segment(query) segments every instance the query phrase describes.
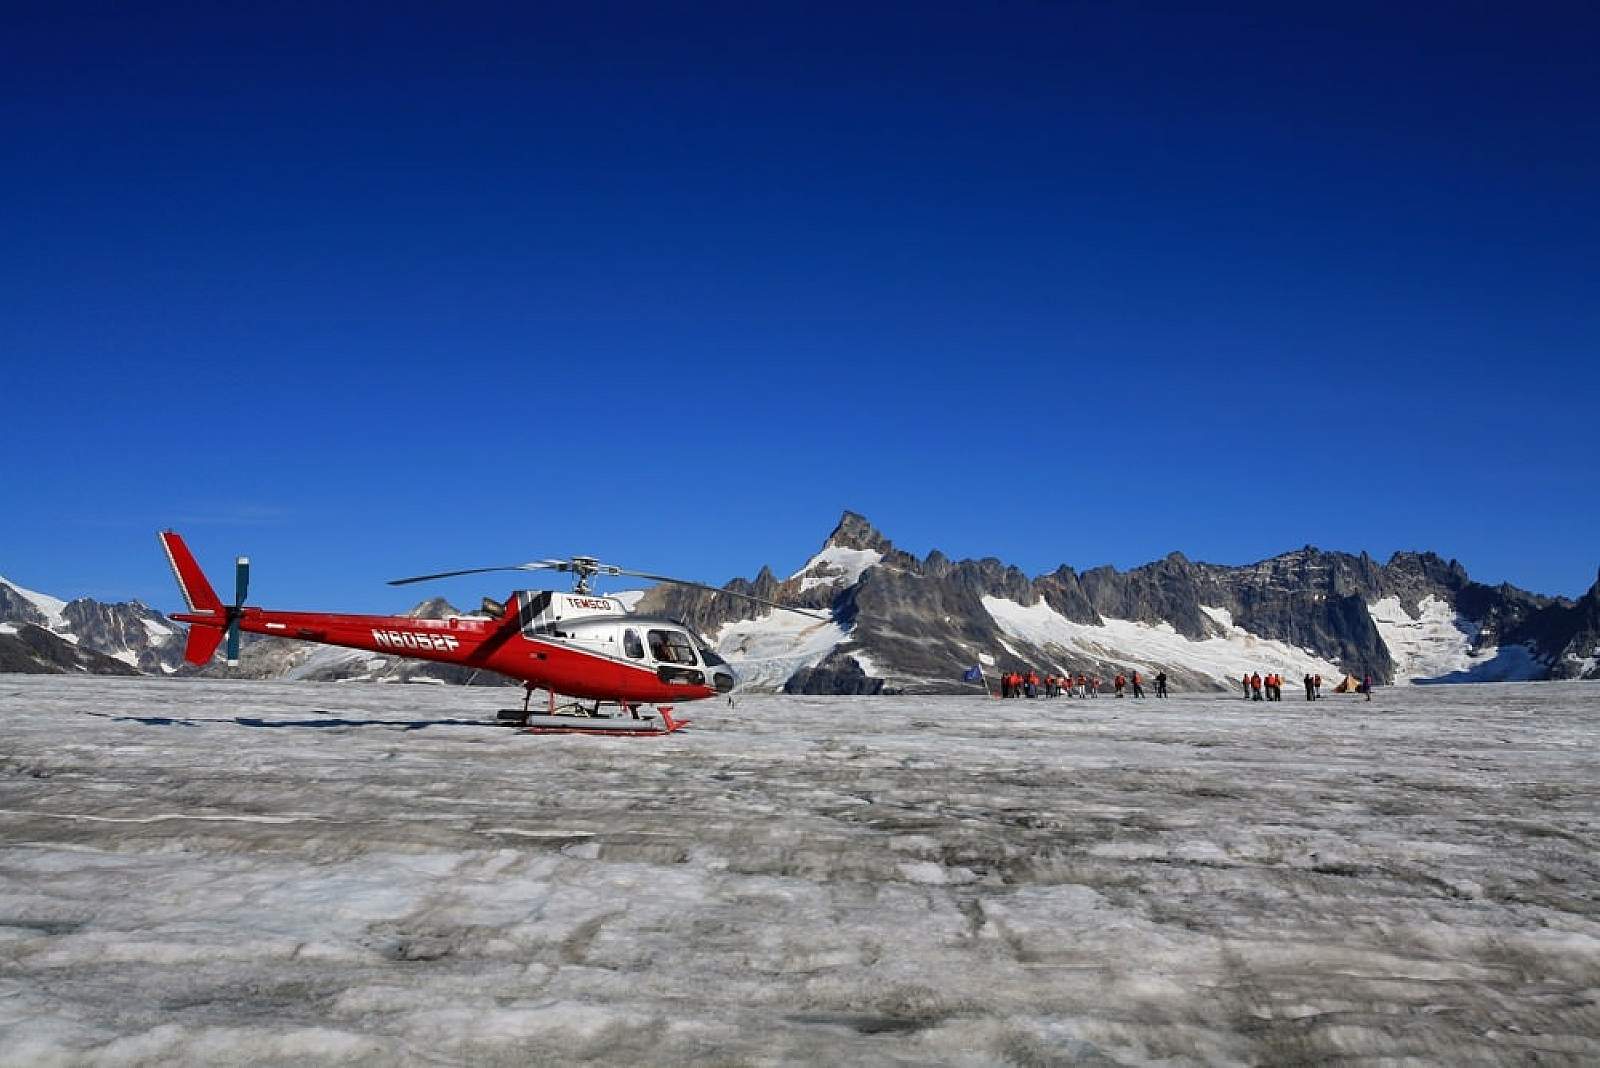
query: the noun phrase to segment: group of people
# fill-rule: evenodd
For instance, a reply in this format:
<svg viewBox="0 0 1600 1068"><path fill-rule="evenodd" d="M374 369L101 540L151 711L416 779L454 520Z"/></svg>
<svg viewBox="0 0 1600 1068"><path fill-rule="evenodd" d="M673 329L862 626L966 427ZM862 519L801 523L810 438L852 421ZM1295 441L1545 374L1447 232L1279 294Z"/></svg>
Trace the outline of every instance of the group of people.
<svg viewBox="0 0 1600 1068"><path fill-rule="evenodd" d="M1264 676L1257 672L1243 677L1241 681L1244 695L1248 699L1259 701L1282 701L1282 675L1270 673ZM1307 700L1313 700L1313 686L1320 687L1321 683L1320 676L1306 675Z"/></svg>
<svg viewBox="0 0 1600 1068"><path fill-rule="evenodd" d="M1086 673L1041 676L1035 671L1024 672L1010 671L1001 676L1001 698L1059 697L1064 696L1083 698L1098 697L1105 682L1100 676ZM1115 697L1122 698L1131 691L1131 697L1142 698L1146 696L1141 673L1135 670L1128 674L1119 672L1110 680ZM1165 698L1169 696L1167 675L1163 670L1153 677L1156 697Z"/></svg>
<svg viewBox="0 0 1600 1068"><path fill-rule="evenodd" d="M1283 680L1281 675L1270 673L1264 676L1257 672L1242 677L1241 684L1244 698L1257 701L1281 701ZM1306 673L1302 679L1307 702L1322 698L1322 675ZM1370 702L1373 682L1372 676L1368 673L1356 688L1354 692L1364 693ZM1334 692L1345 692L1341 686Z"/></svg>

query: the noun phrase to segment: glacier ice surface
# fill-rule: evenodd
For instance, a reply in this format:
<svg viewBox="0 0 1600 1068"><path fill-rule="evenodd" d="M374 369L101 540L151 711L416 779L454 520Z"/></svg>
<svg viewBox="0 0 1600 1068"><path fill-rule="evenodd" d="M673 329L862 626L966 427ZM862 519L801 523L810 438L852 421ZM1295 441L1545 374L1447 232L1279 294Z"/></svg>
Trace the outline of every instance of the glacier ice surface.
<svg viewBox="0 0 1600 1068"><path fill-rule="evenodd" d="M1600 688L1582 682L1380 689L1371 703L1353 697L1259 705L1227 696L1002 702L976 697L764 697L686 706L691 731L649 740L520 735L486 723L505 694L472 688L0 675L0 1064L446 1063L1279 1064L1349 1060L1444 1063L1575 1063L1600 1061Z"/></svg>

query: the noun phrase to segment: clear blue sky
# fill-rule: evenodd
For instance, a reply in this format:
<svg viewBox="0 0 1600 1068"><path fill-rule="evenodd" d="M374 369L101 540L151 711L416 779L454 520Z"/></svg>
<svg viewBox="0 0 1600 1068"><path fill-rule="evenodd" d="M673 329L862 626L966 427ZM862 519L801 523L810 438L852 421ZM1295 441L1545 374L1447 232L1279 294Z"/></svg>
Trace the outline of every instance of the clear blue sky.
<svg viewBox="0 0 1600 1068"><path fill-rule="evenodd" d="M803 564L845 507L863 512L907 550L998 556L1033 572L1186 555L1237 564L1308 543L1360 552L1432 547L1486 580L1576 596L1593 581L1600 554L1595 418L1600 394L1600 17L1592 5L997 4L463 4L9 6L0 50L0 574L45 592L177 604L152 532L177 525L212 568L245 551L256 559L254 602L285 607L398 610L423 593L380 585L393 575L582 552L711 582ZM439 587L459 602L511 587L510 576Z"/></svg>

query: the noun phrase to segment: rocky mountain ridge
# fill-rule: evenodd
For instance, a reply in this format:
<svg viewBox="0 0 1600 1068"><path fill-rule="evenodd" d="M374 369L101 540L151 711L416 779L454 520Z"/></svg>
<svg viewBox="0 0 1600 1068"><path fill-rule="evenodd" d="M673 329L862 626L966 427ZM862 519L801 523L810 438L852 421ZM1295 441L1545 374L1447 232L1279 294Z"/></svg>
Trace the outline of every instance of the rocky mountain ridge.
<svg viewBox="0 0 1600 1068"><path fill-rule="evenodd" d="M85 672L100 674L172 674L180 669L186 629L139 601L104 603L85 597L68 602L18 586L0 576L0 671ZM114 668L104 660L121 666Z"/></svg>
<svg viewBox="0 0 1600 1068"><path fill-rule="evenodd" d="M1222 688L1250 670L1331 675L1371 673L1378 681L1455 681L1595 677L1600 663L1600 581L1578 602L1473 582L1461 564L1428 552L1400 552L1382 565L1368 555L1325 551L1309 546L1244 566L1195 563L1178 553L1124 572L1108 566L1078 572L1067 565L1034 579L996 559L952 561L936 550L921 559L897 549L861 515L847 511L818 554L799 572L781 581L766 567L752 580L733 580L726 588L798 606L831 609L841 640L796 664L782 686L791 692L875 692L885 687L932 693L955 690L962 669L977 664L996 672L1014 668L1111 674L1126 670L1165 671L1184 687ZM717 600L689 591L658 586L639 608L680 617L704 630L737 667L760 610L732 598Z"/></svg>
<svg viewBox="0 0 1600 1068"><path fill-rule="evenodd" d="M723 588L831 614L826 623L680 587L658 586L639 599L638 612L677 617L709 636L751 689L806 693L959 692L962 671L978 664L991 674L1012 668L1097 673L1164 670L1180 688L1224 688L1248 671L1372 675L1381 681L1447 682L1600 677L1600 582L1577 601L1473 582L1459 563L1428 552L1398 552L1387 561L1307 546L1250 565L1194 563L1179 552L1124 572L1105 565L1080 572L1067 565L1033 578L995 558L953 561L935 549L923 559L901 550L858 513L847 512L804 568L785 579L765 567L752 579L733 579ZM0 580L0 671L74 671L173 674L197 670L182 662L184 628L139 602L61 601ZM212 662L199 673L233 677L508 684L497 675L360 651L247 635L238 667ZM410 614L434 619L457 612L438 598L419 604Z"/></svg>

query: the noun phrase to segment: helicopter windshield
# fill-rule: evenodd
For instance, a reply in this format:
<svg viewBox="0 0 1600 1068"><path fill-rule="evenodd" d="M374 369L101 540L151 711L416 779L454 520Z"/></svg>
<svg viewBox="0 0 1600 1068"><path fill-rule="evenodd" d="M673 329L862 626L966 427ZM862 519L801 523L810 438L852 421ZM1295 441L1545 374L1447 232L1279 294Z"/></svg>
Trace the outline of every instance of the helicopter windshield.
<svg viewBox="0 0 1600 1068"><path fill-rule="evenodd" d="M696 634L693 639L700 653L702 661L705 665L713 667L725 665L726 661L714 650L706 639Z"/></svg>

